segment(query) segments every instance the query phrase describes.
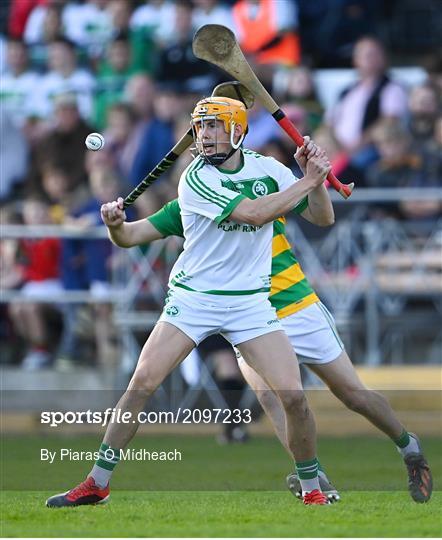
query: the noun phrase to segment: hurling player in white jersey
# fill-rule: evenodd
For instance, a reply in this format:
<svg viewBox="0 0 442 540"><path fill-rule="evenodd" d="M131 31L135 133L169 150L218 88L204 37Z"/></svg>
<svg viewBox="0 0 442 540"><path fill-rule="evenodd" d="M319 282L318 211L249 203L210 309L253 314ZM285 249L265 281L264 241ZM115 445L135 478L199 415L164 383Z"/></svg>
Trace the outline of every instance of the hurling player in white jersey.
<svg viewBox="0 0 442 540"><path fill-rule="evenodd" d="M247 116L245 107L241 102L225 97L203 99L197 104L192 115L192 124L198 156L182 174L179 186L179 199L185 238L184 249L171 272L169 294L161 317L144 346L128 388L115 408L134 419L143 410L147 399L179 363L207 336L220 333L239 349L244 359L266 382L278 397L285 411L287 444L293 456L301 483L305 504L326 505L329 501L319 488L315 424L304 394L295 353L268 299L270 289L272 221L290 211L309 197L307 218L320 208L322 224L333 223L334 217L332 205L323 182L331 168L326 154L311 141L306 145L307 161L305 177L299 180L285 167L272 158L267 158L241 148L247 129ZM131 423L109 422L99 453L99 457L87 479L71 490L49 498L46 505L54 507L104 503L109 497L109 481L121 453L136 433L139 424L135 421ZM113 241L117 241L121 228L119 203L102 206L102 215Z"/></svg>

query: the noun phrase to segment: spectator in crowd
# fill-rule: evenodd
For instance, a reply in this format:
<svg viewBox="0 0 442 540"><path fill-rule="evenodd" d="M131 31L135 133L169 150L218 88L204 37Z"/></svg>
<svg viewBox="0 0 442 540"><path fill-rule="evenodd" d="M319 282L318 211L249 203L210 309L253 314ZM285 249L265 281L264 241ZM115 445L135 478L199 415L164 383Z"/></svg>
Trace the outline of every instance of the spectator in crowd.
<svg viewBox="0 0 442 540"><path fill-rule="evenodd" d="M233 18L240 45L245 54L250 55L257 64L266 64L288 66L294 66L300 63L301 55L299 39L297 32L298 20L297 6L295 2L282 2L275 0L238 0L233 7Z"/></svg>
<svg viewBox="0 0 442 540"><path fill-rule="evenodd" d="M136 8L132 16L130 23L131 27L135 29L143 29L152 33L155 43L159 46L163 46L173 38L175 31L173 23L175 16L176 3L169 0L146 0L143 4Z"/></svg>
<svg viewBox="0 0 442 540"><path fill-rule="evenodd" d="M367 172L367 182L370 187L411 188L420 188L431 187L431 181L435 182L432 187L437 185L438 180L429 178L425 173L422 155L412 147L410 135L399 121L394 119L385 119L379 121L373 129L373 138L380 156L380 160L371 166ZM402 201L395 205L384 205L376 207L377 210L381 209L382 213L409 220L415 220L417 233L417 226L427 228L426 232L430 231L441 210L441 206L438 200L430 201Z"/></svg>
<svg viewBox="0 0 442 540"><path fill-rule="evenodd" d="M231 9L229 8L218 0L194 0L195 7L192 18L193 18L193 26L195 30L207 24L220 24L228 27L234 30L234 26Z"/></svg>
<svg viewBox="0 0 442 540"><path fill-rule="evenodd" d="M141 131L137 127L137 118L131 106L126 103L119 102L112 105L108 110L107 123L107 129L104 134L106 142L107 149L111 154L114 160L115 166L119 176L124 179L128 178L132 168L135 156L140 144Z"/></svg>
<svg viewBox="0 0 442 540"><path fill-rule="evenodd" d="M422 148L433 136L437 116L440 111L440 105L438 92L436 87L428 83L411 88L408 104L409 110L408 126L413 138L413 144Z"/></svg>
<svg viewBox="0 0 442 540"><path fill-rule="evenodd" d="M153 169L172 147L174 143L173 132L173 126L169 123L155 117L153 104L155 97L155 88L151 79L145 75L137 75L129 81L126 90L127 99L138 115L140 122L138 127L141 131L140 145L136 153L131 171L128 179L131 188L136 186L148 172ZM136 204L142 214L148 211L154 211L158 208L159 202L150 197L138 199Z"/></svg>
<svg viewBox="0 0 442 540"><path fill-rule="evenodd" d="M174 30L174 35L171 43L160 51L158 61L158 68L156 73L156 77L159 82L164 84L168 83L176 86L180 86L185 93L208 94L217 81L218 78L214 69L208 62L196 58L192 49L193 30L192 23L192 5L190 0L183 1L175 5Z"/></svg>
<svg viewBox="0 0 442 540"><path fill-rule="evenodd" d="M22 39L27 20L33 9L45 0L11 0L8 23L8 34L13 38L18 39Z"/></svg>
<svg viewBox="0 0 442 540"><path fill-rule="evenodd" d="M69 171L60 167L55 163L48 162L43 165L41 173L41 187L45 198L48 202L51 219L55 224L61 224L65 222L66 217L72 209L76 208L87 198L88 194L85 184L76 185L73 180Z"/></svg>
<svg viewBox="0 0 442 540"><path fill-rule="evenodd" d="M105 128L107 110L110 105L121 100L125 86L131 76L135 74L138 68L134 63L130 42L127 33L117 35L108 45L105 58L100 64L98 68L97 79L97 85L94 103L94 122L99 130Z"/></svg>
<svg viewBox="0 0 442 540"><path fill-rule="evenodd" d="M31 178L38 184L43 166L47 163L55 163L70 175L74 186L80 186L85 180L85 138L93 129L81 117L78 109L76 96L71 94L62 94L55 99L55 125L52 130L37 143L33 151L33 165Z"/></svg>
<svg viewBox="0 0 442 540"><path fill-rule="evenodd" d="M304 109L307 114L305 135L311 135L314 130L321 124L323 115L323 109L316 92L311 70L305 66L299 66L289 70L287 74L287 79L285 91L281 97L281 100L298 106Z"/></svg>
<svg viewBox="0 0 442 540"><path fill-rule="evenodd" d="M324 1L296 0L299 8L299 17L301 21L299 29L303 51L304 55L318 67L348 67L351 63L352 50L355 42L362 36L375 33L381 10L387 7L394 10L394 2L384 2L380 0L328 0ZM394 13L391 13L388 18L392 20Z"/></svg>
<svg viewBox="0 0 442 540"><path fill-rule="evenodd" d="M248 118L249 130L247 136L247 148L252 150L259 151L271 140L280 136L281 129L265 108L256 100L252 108L248 112Z"/></svg>
<svg viewBox="0 0 442 540"><path fill-rule="evenodd" d="M442 114L439 114L434 123L434 134L432 139L427 143L423 149L425 177L427 178L427 182L431 185L442 187Z"/></svg>
<svg viewBox="0 0 442 540"><path fill-rule="evenodd" d="M2 112L7 112L17 127L22 127L28 117L35 112L33 106L33 97L40 84L40 76L35 72L29 69L28 60L28 50L24 42L19 39L8 39L7 46L6 59L7 69L2 75L0 91L0 105Z"/></svg>
<svg viewBox="0 0 442 540"><path fill-rule="evenodd" d="M334 131L334 135L342 147L352 154L354 159L361 168L374 161L377 157L369 146L370 142L369 129L379 118L405 118L407 107L407 96L402 87L392 81L387 74L387 61L385 51L380 41L373 37L364 37L357 41L353 54L353 62L358 74L358 81L342 91L338 101L327 113L327 121Z"/></svg>
<svg viewBox="0 0 442 540"><path fill-rule="evenodd" d="M48 45L59 36L64 34L64 28L62 15L65 0L48 0L47 4L40 5L34 8L30 16L27 21L24 36L24 40L30 47L31 61L33 66L40 70L45 70L48 62Z"/></svg>
<svg viewBox="0 0 442 540"><path fill-rule="evenodd" d="M129 37L132 52L133 64L148 73L152 72L155 58L155 45L153 39L153 33L149 28L143 27L131 27L130 22L133 11L133 4L125 0L109 0L107 8L111 18L112 26L112 33L110 37L111 40L117 36L126 33Z"/></svg>
<svg viewBox="0 0 442 540"><path fill-rule="evenodd" d="M26 177L28 168L28 145L23 135L17 126L15 126L10 115L7 111L3 111L0 115L0 156L1 170L0 193L0 200L4 201L12 198L17 187L22 184Z"/></svg>
<svg viewBox="0 0 442 540"><path fill-rule="evenodd" d="M24 239L20 241L20 254L22 258L22 284L21 293L27 298L45 298L52 295L62 294L62 286L59 278L60 248L60 240L53 238L43 239ZM9 305L9 312L16 330L22 337L28 345L28 351L22 363L24 369L33 370L49 366L51 362L51 335L47 315L48 310L41 304L29 301L27 302L15 302ZM35 226L50 223L47 203L33 197L25 201L23 205L23 218L26 225Z"/></svg>
<svg viewBox="0 0 442 540"><path fill-rule="evenodd" d="M80 68L77 65L76 53L74 44L65 38L59 36L49 44L48 66L49 70L42 78L36 97L38 111L41 117L46 118L50 117L53 113L53 101L55 97L60 94L70 93L77 95L79 110L83 118L90 119L92 114L92 98L95 87L95 79L90 72Z"/></svg>
<svg viewBox="0 0 442 540"><path fill-rule="evenodd" d="M352 162L348 153L338 142L335 137L331 128L324 124L313 132L313 138L318 145L323 148L329 158L334 173L342 182L347 183L355 182L356 187L364 187L365 183L364 175L364 171L355 166Z"/></svg>
<svg viewBox="0 0 442 540"><path fill-rule="evenodd" d="M84 52L92 62L103 54L104 48L112 32L112 23L110 15L106 8L109 0L86 0L82 3L69 4L63 15L64 23L66 30L66 37Z"/></svg>
<svg viewBox="0 0 442 540"><path fill-rule="evenodd" d="M66 290L89 290L93 297L102 300L110 297L110 269L111 245L107 239L68 239L63 239L62 248L62 277L63 285ZM111 168L99 166L91 170L89 180L91 195L89 200L71 214L68 224L80 227L88 227L100 225L100 208L109 196L117 196L122 189L118 178ZM115 332L112 325L110 304L98 301L93 307L94 334L95 340L97 365L107 365L110 360L110 352L113 348L112 342ZM63 368L70 366L79 360L77 356L78 345L75 330L81 306L75 305L66 305L64 311L65 324L57 361L58 367Z"/></svg>

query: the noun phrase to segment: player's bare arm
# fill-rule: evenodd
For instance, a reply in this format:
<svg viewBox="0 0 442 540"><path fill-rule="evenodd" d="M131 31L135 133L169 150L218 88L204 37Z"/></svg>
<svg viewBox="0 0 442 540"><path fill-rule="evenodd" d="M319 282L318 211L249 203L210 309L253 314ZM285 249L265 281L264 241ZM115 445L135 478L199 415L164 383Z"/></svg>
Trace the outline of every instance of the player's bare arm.
<svg viewBox="0 0 442 540"><path fill-rule="evenodd" d="M123 208L124 199L120 197L116 200L102 205L101 210L101 217L108 230L109 237L112 242L119 247L129 248L137 245L144 244L163 238L162 234L147 220L143 219L132 222L126 222L126 214Z"/></svg>
<svg viewBox="0 0 442 540"><path fill-rule="evenodd" d="M305 211L301 214L303 218L312 223L319 226L331 226L334 222L334 212L327 188L323 183L309 194L309 203ZM294 157L304 175L306 172L308 160L315 156L326 156L325 151L317 145L308 136L304 136L304 145L298 148Z"/></svg>
<svg viewBox="0 0 442 540"><path fill-rule="evenodd" d="M305 176L286 190L256 199L252 200L248 199L241 201L232 213L231 218L235 221L248 223L254 225L264 225L291 211L299 202L314 191L321 187L331 167L328 159L324 153L316 156L316 152L308 159Z"/></svg>

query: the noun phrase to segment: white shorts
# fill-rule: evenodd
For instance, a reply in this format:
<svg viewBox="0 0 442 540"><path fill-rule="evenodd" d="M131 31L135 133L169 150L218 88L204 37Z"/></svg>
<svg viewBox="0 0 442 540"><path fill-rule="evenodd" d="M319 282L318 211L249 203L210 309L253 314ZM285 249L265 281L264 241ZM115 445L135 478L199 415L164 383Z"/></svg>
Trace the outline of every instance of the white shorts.
<svg viewBox="0 0 442 540"><path fill-rule="evenodd" d="M326 364L338 358L344 349L344 346L337 332L334 319L328 310L321 302L317 302L287 317L281 319L282 326L289 338L298 358L299 364ZM237 354L238 363L244 360Z"/></svg>
<svg viewBox="0 0 442 540"><path fill-rule="evenodd" d="M233 346L268 333L283 329L274 309L269 302L267 293L260 293L244 296L212 295L203 293L183 291L176 289L171 289L169 293L159 321L168 322L181 330L198 345L207 337L214 334L222 334Z"/></svg>

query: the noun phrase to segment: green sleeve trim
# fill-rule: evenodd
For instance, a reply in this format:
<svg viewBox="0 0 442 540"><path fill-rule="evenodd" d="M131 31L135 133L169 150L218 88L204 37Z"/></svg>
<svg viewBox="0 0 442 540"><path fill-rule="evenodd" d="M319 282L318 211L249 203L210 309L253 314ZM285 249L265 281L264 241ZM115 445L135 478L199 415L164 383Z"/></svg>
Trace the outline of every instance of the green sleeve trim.
<svg viewBox="0 0 442 540"><path fill-rule="evenodd" d="M240 194L238 196L233 199L224 207L223 211L220 215L216 217L214 221L219 224L221 223L228 218L241 201L248 198L241 194Z"/></svg>
<svg viewBox="0 0 442 540"><path fill-rule="evenodd" d="M184 237L184 235L179 203L176 198L165 205L157 212L147 218L156 229L160 232L163 237L174 236Z"/></svg>
<svg viewBox="0 0 442 540"><path fill-rule="evenodd" d="M293 209L293 213L294 212L297 214L301 214L308 206L308 196L307 196L299 202Z"/></svg>

